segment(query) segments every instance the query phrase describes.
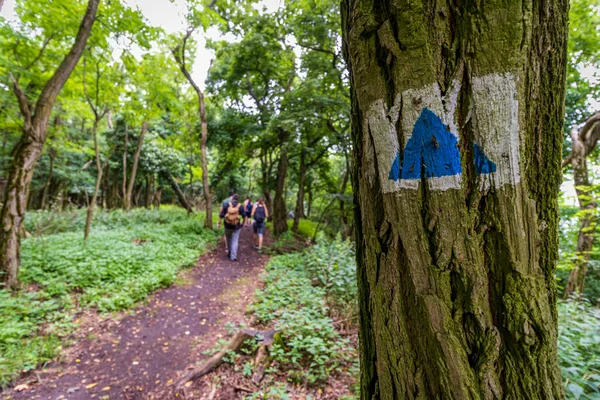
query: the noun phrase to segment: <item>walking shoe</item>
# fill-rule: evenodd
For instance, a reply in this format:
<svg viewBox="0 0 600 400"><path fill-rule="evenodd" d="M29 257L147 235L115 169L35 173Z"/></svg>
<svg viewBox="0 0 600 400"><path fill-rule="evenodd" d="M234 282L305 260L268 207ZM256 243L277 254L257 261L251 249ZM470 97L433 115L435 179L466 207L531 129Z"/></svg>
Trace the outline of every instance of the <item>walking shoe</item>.
<svg viewBox="0 0 600 400"><path fill-rule="evenodd" d="M255 250L256 249L259 249L258 245L254 245Z"/></svg>

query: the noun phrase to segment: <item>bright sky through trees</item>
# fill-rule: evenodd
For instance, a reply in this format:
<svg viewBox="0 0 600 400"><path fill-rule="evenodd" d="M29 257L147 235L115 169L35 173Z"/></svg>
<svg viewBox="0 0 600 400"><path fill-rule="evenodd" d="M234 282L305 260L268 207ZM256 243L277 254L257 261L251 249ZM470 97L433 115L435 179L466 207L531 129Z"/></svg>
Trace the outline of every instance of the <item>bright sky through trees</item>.
<svg viewBox="0 0 600 400"><path fill-rule="evenodd" d="M139 8L152 26L160 27L168 33L184 32L187 27L185 18L186 8L186 2L182 0L127 0L124 2L133 7ZM195 59L194 65L192 69L192 76L203 90L205 87L205 81L211 61L214 57L211 51L205 48L206 41L206 37L216 40L224 38L216 27L208 30L207 35L199 34L194 35L199 47L198 55ZM15 0L5 0L1 14L10 21L16 20L16 16L14 10ZM280 0L263 0L261 4L270 11L276 9L280 4ZM141 55L141 49L138 53Z"/></svg>

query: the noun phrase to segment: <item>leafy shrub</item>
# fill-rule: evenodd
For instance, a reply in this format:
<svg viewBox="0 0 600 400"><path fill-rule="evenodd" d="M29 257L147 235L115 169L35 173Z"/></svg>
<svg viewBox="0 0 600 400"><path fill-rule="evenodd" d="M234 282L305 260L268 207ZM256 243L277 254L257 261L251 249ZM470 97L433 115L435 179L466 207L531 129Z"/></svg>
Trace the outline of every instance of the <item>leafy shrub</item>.
<svg viewBox="0 0 600 400"><path fill-rule="evenodd" d="M559 327L558 355L564 381L567 398L572 399L600 399L600 310L592 307L584 301L571 301L562 302L558 303Z"/></svg>
<svg viewBox="0 0 600 400"><path fill-rule="evenodd" d="M329 316L329 308L325 300L327 292L324 288L313 285L311 275L306 266L310 256L306 254L291 254L274 257L266 268L265 289L257 292L257 299L253 309L259 319L264 322L274 322L277 329L281 331L281 340L274 343L271 353L275 361L288 370L288 374L293 380L300 381L305 380L310 383L326 379L341 363L349 359L350 350L347 342L334 328L333 323Z"/></svg>
<svg viewBox="0 0 600 400"><path fill-rule="evenodd" d="M33 368L40 363L54 358L61 343L74 327L73 314L83 307L93 307L103 312L120 310L130 307L157 289L172 284L180 268L192 265L200 254L205 251L216 238L216 233L202 228L202 219L198 216L188 217L184 210L170 207L158 210L132 210L128 215L120 210L97 213L87 245L83 244L84 213L80 211L66 213L65 218L70 224L60 223L60 214L36 213L29 223L37 225L39 233L54 233L24 240L22 246L22 265L18 279L26 289L11 296L7 291L0 290L0 385L5 385L21 371Z"/></svg>
<svg viewBox="0 0 600 400"><path fill-rule="evenodd" d="M346 240L342 240L340 234L333 240L327 240L323 234L320 234L315 245L307 253L307 270L311 276L313 283L318 285L324 288L326 293L328 302L331 306L344 314L347 319L357 314L357 298L356 263L354 250L350 241Z"/></svg>
<svg viewBox="0 0 600 400"><path fill-rule="evenodd" d="M318 228L318 223L314 221L307 219L302 219L302 217L299 221L298 231L297 233L302 236L308 238L312 238L316 236L317 226ZM289 218L287 222L290 231L293 225L293 220Z"/></svg>

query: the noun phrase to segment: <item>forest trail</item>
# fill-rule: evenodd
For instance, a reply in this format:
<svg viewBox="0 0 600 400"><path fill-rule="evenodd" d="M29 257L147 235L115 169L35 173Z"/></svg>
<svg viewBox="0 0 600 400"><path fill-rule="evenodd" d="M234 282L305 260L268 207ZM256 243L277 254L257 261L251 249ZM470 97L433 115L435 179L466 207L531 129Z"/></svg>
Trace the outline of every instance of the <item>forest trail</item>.
<svg viewBox="0 0 600 400"><path fill-rule="evenodd" d="M80 338L69 348L65 350L61 360L51 363L44 368L39 368L20 380L17 384L26 384L28 389L18 392L11 388L1 395L3 399L162 399L170 390L170 386L186 368L208 357L201 352L214 347L219 338L226 335L225 322L247 322L246 307L249 303L259 282L259 276L269 258L266 254L258 254L253 247L252 229L244 227L240 237L240 248L237 262L228 261L221 237L215 250L199 258L194 268L182 273L183 281L156 293L145 303L138 306L129 312L120 313L118 318L93 319L94 323L83 323L78 330Z"/></svg>

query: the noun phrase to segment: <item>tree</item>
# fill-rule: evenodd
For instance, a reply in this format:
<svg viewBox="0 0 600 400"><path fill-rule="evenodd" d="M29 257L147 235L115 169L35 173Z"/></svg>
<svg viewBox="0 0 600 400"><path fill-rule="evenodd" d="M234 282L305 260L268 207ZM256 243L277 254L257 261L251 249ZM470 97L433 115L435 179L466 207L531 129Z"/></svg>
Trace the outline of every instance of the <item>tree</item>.
<svg viewBox="0 0 600 400"><path fill-rule="evenodd" d="M363 399L435 398L446 399L557 399L563 397L557 359L557 326L555 302L554 271L557 258L557 197L561 174L560 165L564 106L568 2L564 0L465 3L461 6L431 1L374 3L364 0L344 0L342 8L345 53L351 74L354 158L353 170L360 311L361 395Z"/></svg>
<svg viewBox="0 0 600 400"><path fill-rule="evenodd" d="M13 150L13 160L7 181L7 188L4 202L0 216L2 227L0 231L0 269L4 275L4 280L6 287L16 287L18 270L20 263L20 243L19 232L25 214L30 185L37 161L41 154L47 135L48 122L55 100L63 86L78 62L84 50L87 40L90 35L100 0L89 0L86 10L71 48L51 77L46 81L34 105L30 104L30 100L19 84L18 77L11 76L11 85L19 104L19 108L23 119L23 130L21 138ZM39 53L41 57L48 42L46 41Z"/></svg>
<svg viewBox="0 0 600 400"><path fill-rule="evenodd" d="M201 126L201 157L202 171L203 191L206 208L206 212L205 227L212 229L212 199L209 182L208 172L207 149L208 127L204 94L200 88L193 79L186 66L186 47L187 43L195 29L189 28L183 38L181 44L176 46L172 49L172 53L181 71L195 91L198 98L199 113Z"/></svg>
<svg viewBox="0 0 600 400"><path fill-rule="evenodd" d="M574 264L563 294L566 299L575 292L583 294L590 255L594 241L594 232L597 224L596 217L597 201L591 189L587 158L593 152L600 137L600 111L589 118L580 129L576 124L571 129L571 154L563 163L563 167L571 166L573 170L574 183L581 213L580 217L579 228Z"/></svg>
<svg viewBox="0 0 600 400"><path fill-rule="evenodd" d="M595 215L597 207L597 200L594 195L588 168L588 157L593 154L600 134L600 112L589 116L590 99L598 96L598 86L582 75L579 69L583 66L592 66L597 70L600 65L600 31L596 28L600 23L600 13L595 2L587 0L575 0L571 2L568 53L566 113L565 125L570 126L564 147L571 150L563 163L563 167L571 167L580 210L579 217L579 230L576 249L571 271L563 293L565 299L575 292L583 293L592 248L594 241L594 233L596 226Z"/></svg>
<svg viewBox="0 0 600 400"><path fill-rule="evenodd" d="M233 33L240 36L240 41L235 43L221 42L211 44L215 50L216 58L209 71L208 89L222 98L242 112L256 116L261 132L254 140L246 142L249 158L257 158L261 164L260 185L268 208L272 212L276 235L287 231L286 208L283 200L288 159L289 144L281 141L290 139L292 132L281 132L289 128L289 124L281 118L275 118L280 110L285 97L290 94L297 79L294 50L285 40L285 32L278 14L257 13L249 12L246 16L233 18L234 26ZM276 209L283 206L282 210Z"/></svg>
<svg viewBox="0 0 600 400"><path fill-rule="evenodd" d="M105 61L101 55L94 65L95 78L94 80L95 96L92 98L87 89L86 78L86 58L84 55L83 84L84 94L94 116L92 132L95 160L97 171L96 181L93 194L87 209L86 223L84 231L84 242L87 242L90 231L94 210L100 189L100 185L102 181L102 175L104 167L101 161L98 139L98 127L100 122L109 111L108 104L102 101L101 95L104 95L101 87L103 71L101 65Z"/></svg>

